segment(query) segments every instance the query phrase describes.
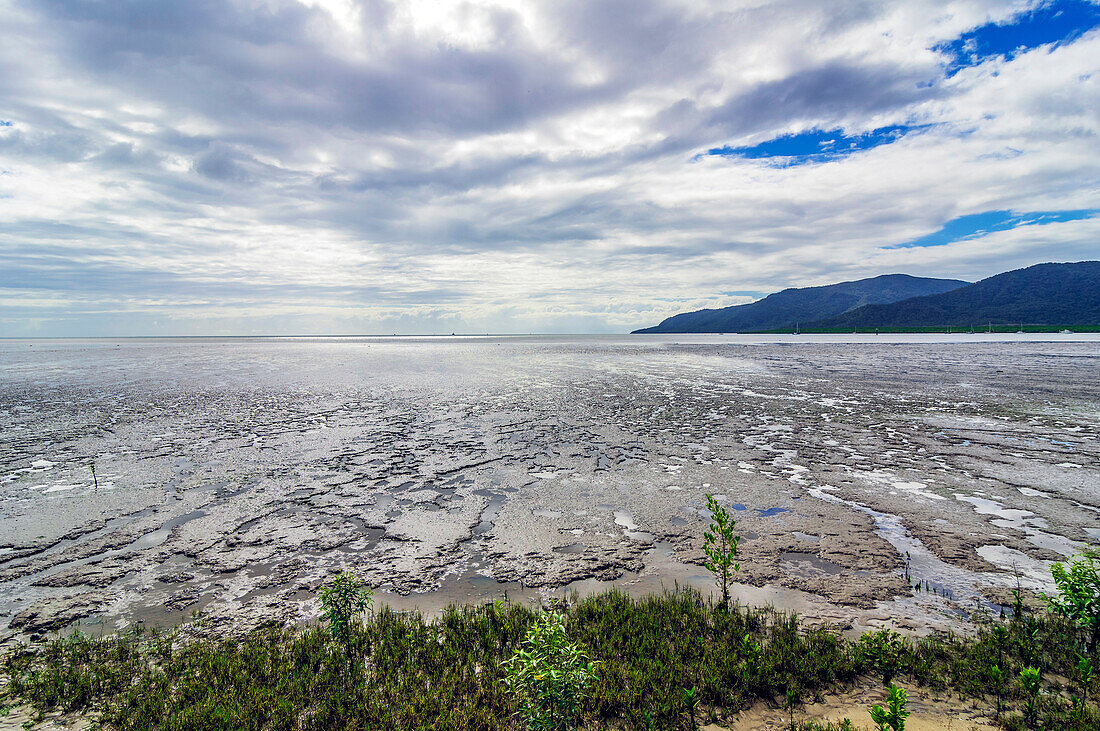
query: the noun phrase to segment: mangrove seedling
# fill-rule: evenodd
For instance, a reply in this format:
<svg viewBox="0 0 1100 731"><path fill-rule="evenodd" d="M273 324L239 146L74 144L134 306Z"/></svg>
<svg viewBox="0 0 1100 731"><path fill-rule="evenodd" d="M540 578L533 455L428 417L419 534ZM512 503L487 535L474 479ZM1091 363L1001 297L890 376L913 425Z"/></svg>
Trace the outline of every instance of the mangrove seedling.
<svg viewBox="0 0 1100 731"><path fill-rule="evenodd" d="M565 628L565 615L548 611L538 616L529 628L513 656L501 663L505 673L504 683L518 698L520 706L519 713L531 731L564 731L571 728L589 691L596 682L596 662L590 660L580 645L568 639Z"/></svg>
<svg viewBox="0 0 1100 731"><path fill-rule="evenodd" d="M1025 717L1030 728L1035 728L1038 717L1038 701L1041 688L1041 679L1040 670L1035 667L1026 667L1019 672L1019 681L1028 698L1025 710Z"/></svg>
<svg viewBox="0 0 1100 731"><path fill-rule="evenodd" d="M1012 589L1013 598L1014 596L1012 621L1016 622L1024 618L1025 614L1025 605L1023 599L1022 591L1020 588Z"/></svg>
<svg viewBox="0 0 1100 731"><path fill-rule="evenodd" d="M705 495L707 507L712 516L712 521L704 536L704 552L707 558L704 566L715 575L716 585L721 592L722 606L727 609L729 605L729 590L732 574L740 570L740 563L735 563L740 536L734 535L735 522L723 507L718 502L713 495L709 493Z"/></svg>
<svg viewBox="0 0 1100 731"><path fill-rule="evenodd" d="M786 688L786 706L789 716L789 731L797 731L797 727L794 720L794 709L798 702L798 693L792 688Z"/></svg>
<svg viewBox="0 0 1100 731"><path fill-rule="evenodd" d="M888 629L884 628L876 631L867 631L860 636L860 645L864 659L869 665L881 673L883 685L889 685L897 671L901 657L907 648L905 639L898 633Z"/></svg>
<svg viewBox="0 0 1100 731"><path fill-rule="evenodd" d="M1009 637L1008 629L1003 624L996 624L991 628L990 632L993 642L997 649L997 654L999 659L1003 660L1008 643Z"/></svg>
<svg viewBox="0 0 1100 731"><path fill-rule="evenodd" d="M1095 675L1095 668L1091 657L1078 654L1078 661L1076 666L1077 678L1081 688L1083 701L1087 702L1089 691Z"/></svg>
<svg viewBox="0 0 1100 731"><path fill-rule="evenodd" d="M1003 709L1003 697L1005 686L1005 674L999 665L993 665L990 672L994 690L996 697L996 705L995 718L999 720Z"/></svg>
<svg viewBox="0 0 1100 731"><path fill-rule="evenodd" d="M339 572L329 584L321 587L319 594L322 611L322 618L326 622L333 637L346 644L350 637L352 622L371 605L373 594L358 577L346 572Z"/></svg>
<svg viewBox="0 0 1100 731"><path fill-rule="evenodd" d="M878 731L904 731L905 725L905 720L911 713L904 709L907 701L907 694L905 690L895 685L891 685L889 691L886 707L875 705L870 709L870 716L877 727Z"/></svg>
<svg viewBox="0 0 1100 731"><path fill-rule="evenodd" d="M1081 554L1071 559L1068 564L1056 563L1051 567L1051 573L1057 587L1058 593L1055 597L1046 596L1045 598L1053 611L1070 618L1085 632L1089 656L1094 656L1100 639L1100 548L1090 547L1084 549Z"/></svg>
<svg viewBox="0 0 1100 731"><path fill-rule="evenodd" d="M739 665L742 682L749 687L756 687L760 676L762 667L761 659L764 649L753 637L752 633L745 633L741 643L741 651L742 659Z"/></svg>
<svg viewBox="0 0 1100 731"><path fill-rule="evenodd" d="M693 731L698 728L697 717L697 711L700 700L700 694L694 685L691 689L681 689L681 700L688 715L690 720L690 727Z"/></svg>
<svg viewBox="0 0 1100 731"><path fill-rule="evenodd" d="M1025 665L1035 666L1039 665L1041 648L1040 636L1041 628L1039 620L1035 616L1028 615L1021 623L1019 635L1015 640L1018 655Z"/></svg>

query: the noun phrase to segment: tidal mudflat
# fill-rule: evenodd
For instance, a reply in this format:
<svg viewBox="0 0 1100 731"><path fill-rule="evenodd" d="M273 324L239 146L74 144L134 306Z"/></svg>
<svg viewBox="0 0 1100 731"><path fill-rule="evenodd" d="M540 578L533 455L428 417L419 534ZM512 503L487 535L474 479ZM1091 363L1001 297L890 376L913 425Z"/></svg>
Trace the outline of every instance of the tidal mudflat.
<svg viewBox="0 0 1100 731"><path fill-rule="evenodd" d="M502 597L525 600L616 586L643 593L679 583L706 589L712 580L700 565L705 493L717 494L735 512L743 557L735 597L796 609L812 620L923 629L1004 600L1010 587L1045 588L1051 563L1100 538L1100 337L1003 335L960 337L701 336L0 341L0 637L42 633L77 623L86 631L138 623L176 624L200 613L204 632L246 629L265 619L291 621L316 616L315 590L331 572L347 567L368 580L385 604L425 608Z"/></svg>

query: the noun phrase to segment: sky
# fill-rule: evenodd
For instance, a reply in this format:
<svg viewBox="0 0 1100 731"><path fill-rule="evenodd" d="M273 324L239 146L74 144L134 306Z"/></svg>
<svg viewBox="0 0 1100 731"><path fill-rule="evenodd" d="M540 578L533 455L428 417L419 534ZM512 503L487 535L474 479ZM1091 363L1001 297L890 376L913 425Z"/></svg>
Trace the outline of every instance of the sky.
<svg viewBox="0 0 1100 731"><path fill-rule="evenodd" d="M0 337L57 336L586 332L626 332L683 311L743 303L787 287L820 285L894 272L975 280L1039 262L1100 259L1100 5L1086 0L930 1L444 0L0 0Z"/></svg>

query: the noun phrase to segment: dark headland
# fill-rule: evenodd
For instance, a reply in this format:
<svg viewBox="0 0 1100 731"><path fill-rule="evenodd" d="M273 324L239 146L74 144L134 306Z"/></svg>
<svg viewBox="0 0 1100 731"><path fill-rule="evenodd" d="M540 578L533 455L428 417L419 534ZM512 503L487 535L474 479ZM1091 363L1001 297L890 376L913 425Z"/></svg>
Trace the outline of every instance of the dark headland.
<svg viewBox="0 0 1100 731"><path fill-rule="evenodd" d="M825 286L787 289L749 304L677 314L654 327L638 329L634 333L743 333L792 330L821 332L883 329L916 331L945 328L983 328L995 325L1017 329L1073 327L1095 328L1100 322L1100 262L1047 263L999 274L971 284L958 280L923 278L894 274Z"/></svg>

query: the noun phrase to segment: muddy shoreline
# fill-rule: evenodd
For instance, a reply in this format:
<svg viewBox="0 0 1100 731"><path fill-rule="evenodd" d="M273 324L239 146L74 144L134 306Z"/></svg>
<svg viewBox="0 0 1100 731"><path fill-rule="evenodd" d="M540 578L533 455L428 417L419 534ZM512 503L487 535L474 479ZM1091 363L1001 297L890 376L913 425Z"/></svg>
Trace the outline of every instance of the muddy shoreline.
<svg viewBox="0 0 1100 731"><path fill-rule="evenodd" d="M364 577L388 605L433 611L450 602L541 599L617 586L640 594L681 583L707 589L710 580L700 565L705 493L715 493L734 511L743 552L737 596L797 610L809 619L859 627L885 623L918 632L951 623L976 608L990 609L1009 587L1045 588L1051 564L1100 534L1100 342L746 343L599 338L580 340L240 340L119 342L7 341L0 349L0 635L9 640L74 626L105 632L135 623L174 624L202 615L204 632L222 633L268 620L307 621L317 614L313 593L331 572L347 567Z"/></svg>

